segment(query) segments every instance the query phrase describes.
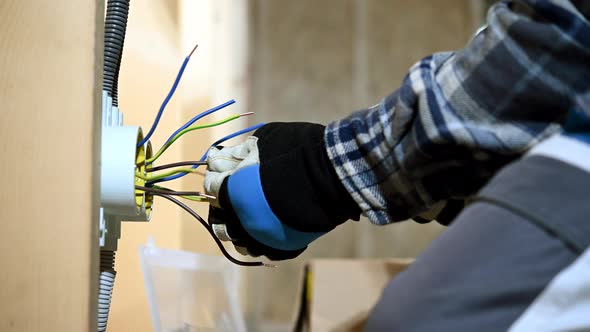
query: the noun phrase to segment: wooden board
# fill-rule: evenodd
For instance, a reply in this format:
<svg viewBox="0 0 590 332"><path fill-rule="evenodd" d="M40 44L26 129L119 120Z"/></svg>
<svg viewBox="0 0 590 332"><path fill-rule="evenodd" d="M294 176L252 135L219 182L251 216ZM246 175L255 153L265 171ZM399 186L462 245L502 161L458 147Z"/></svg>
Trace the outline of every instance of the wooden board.
<svg viewBox="0 0 590 332"><path fill-rule="evenodd" d="M102 22L104 11L103 1L71 1L67 0L37 1L1 0L0 5L0 172L3 178L0 194L0 261L0 331L84 331L96 329L96 314L98 255L98 160L102 55Z"/></svg>

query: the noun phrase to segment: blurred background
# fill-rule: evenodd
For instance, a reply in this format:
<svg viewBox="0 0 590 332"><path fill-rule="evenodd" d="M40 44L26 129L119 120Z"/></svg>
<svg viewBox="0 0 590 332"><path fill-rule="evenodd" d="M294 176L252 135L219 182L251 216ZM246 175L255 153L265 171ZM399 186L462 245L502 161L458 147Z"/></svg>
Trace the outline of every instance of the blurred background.
<svg viewBox="0 0 590 332"><path fill-rule="evenodd" d="M257 115L216 128L187 135L162 158L161 163L198 158L215 139L251 124L275 121L301 121L326 123L346 116L353 111L375 104L398 87L408 68L421 58L434 52L460 49L482 23L490 1L479 0L415 1L388 0L168 0L166 1L132 1L120 77L120 107L125 114L126 123L149 127L184 58L196 42L200 45L193 56L175 97L170 104L152 141L158 148L171 132L195 114L233 98L236 104L214 116L219 118L238 112L254 111ZM315 243L295 261L280 263L277 269L241 268L241 295L246 319L251 331L288 331L294 314L303 264L314 257L414 257L445 229L435 223L420 225L410 221L379 227L363 219L343 225ZM137 248L152 236L159 247L219 255L218 250L206 231L193 219L163 200L158 200L151 223L124 223L118 253L117 278L109 323L111 331L146 331L152 329ZM202 176L193 175L176 184L176 188L200 189ZM205 217L207 206L192 204L194 208Z"/></svg>

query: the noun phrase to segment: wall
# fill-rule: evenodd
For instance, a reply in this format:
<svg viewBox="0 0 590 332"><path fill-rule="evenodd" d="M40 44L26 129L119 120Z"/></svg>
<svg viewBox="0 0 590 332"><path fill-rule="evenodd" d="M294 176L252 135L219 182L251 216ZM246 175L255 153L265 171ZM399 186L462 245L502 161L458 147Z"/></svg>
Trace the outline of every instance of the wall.
<svg viewBox="0 0 590 332"><path fill-rule="evenodd" d="M298 1L280 0L255 0L250 2L251 40L251 70L249 79L251 87L250 109L257 111L257 118L266 121L304 121L326 123L345 116L355 110L375 104L384 96L398 87L408 68L419 59L435 51L450 50L463 46L473 31L472 6L469 0L429 1L376 0L302 0ZM364 218L360 223L350 223L340 227L311 246L306 254L292 262L284 263L274 272L252 271L249 279L256 280L249 288L253 317L287 322L291 317L297 284L302 264L312 257L399 257L416 256L444 229L434 223L424 226L409 222L382 227L371 226Z"/></svg>
<svg viewBox="0 0 590 332"><path fill-rule="evenodd" d="M0 149L1 158L0 172L3 176L0 215L0 258L2 265L0 272L0 330L24 332L41 331L84 331L96 329L96 300L98 292L98 167L100 123L100 84L102 65L102 1L38 1L2 0L0 4Z"/></svg>

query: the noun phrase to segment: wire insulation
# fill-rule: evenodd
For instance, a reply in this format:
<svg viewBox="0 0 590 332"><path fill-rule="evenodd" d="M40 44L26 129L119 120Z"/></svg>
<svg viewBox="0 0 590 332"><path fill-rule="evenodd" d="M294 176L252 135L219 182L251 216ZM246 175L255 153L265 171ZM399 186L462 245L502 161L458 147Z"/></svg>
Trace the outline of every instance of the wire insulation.
<svg viewBox="0 0 590 332"><path fill-rule="evenodd" d="M226 136L214 142L211 146L216 146L228 140L248 132L255 131L261 127L266 123L259 123L249 127L233 133ZM148 183L148 185L153 185L151 184L162 182L169 181L177 179L186 175L186 174L179 173L175 175L154 181ZM209 150L207 150L200 159L201 162L205 161ZM191 167L195 169L201 165L195 165Z"/></svg>
<svg viewBox="0 0 590 332"><path fill-rule="evenodd" d="M271 264L267 264L261 261L255 262L247 262L241 261L235 258L229 254L221 242L217 237L209 224L197 213L185 204L171 196L166 194L153 194L156 196L162 197L172 202L180 207L200 222L206 229L209 233L217 245L224 256L230 261L235 264L242 266L272 266Z"/></svg>
<svg viewBox="0 0 590 332"><path fill-rule="evenodd" d="M185 134L192 131L202 129L208 128L221 125L247 115L254 114L252 113L244 113L242 114L232 115L221 120L214 122L206 124L189 127L182 130L177 134L169 141L164 144L152 157L146 160L146 164L151 164L156 160L177 140Z"/></svg>
<svg viewBox="0 0 590 332"><path fill-rule="evenodd" d="M197 196L210 199L215 199L215 196L209 195L201 192L195 191L177 191L170 189L162 187L157 188L153 188L141 186L135 186L136 189L143 191L147 193L156 194L163 194L175 196Z"/></svg>
<svg viewBox="0 0 590 332"><path fill-rule="evenodd" d="M206 111L199 114L191 119L178 129L168 138L166 142L170 141L171 139L181 131L187 128L200 119L208 115L218 111L222 109L235 103L235 100L232 99L220 105L214 107Z"/></svg>
<svg viewBox="0 0 590 332"><path fill-rule="evenodd" d="M161 165L159 166L150 167L146 168L146 172L154 172L166 169L180 166L207 165L207 162L203 161L185 161L183 162L179 162Z"/></svg>
<svg viewBox="0 0 590 332"><path fill-rule="evenodd" d="M199 202L209 202L209 200L208 199L204 197L194 196L184 195L179 196L181 197L188 200ZM157 186L153 186L152 188L160 189L168 191L175 191L173 190L165 187Z"/></svg>
<svg viewBox="0 0 590 332"><path fill-rule="evenodd" d="M191 173L195 171L195 169L191 168L179 168L177 169L171 170L163 173L157 174L159 175L149 176L145 175L139 172L136 172L135 176L146 181L152 181L156 180L180 173Z"/></svg>
<svg viewBox="0 0 590 332"><path fill-rule="evenodd" d="M255 125L254 125L225 136L211 144L211 147L216 146L228 140L236 137L249 132L254 131L265 125L265 123L259 123ZM204 153L204 154L200 160L205 160L208 153L208 151Z"/></svg>
<svg viewBox="0 0 590 332"><path fill-rule="evenodd" d="M137 146L140 147L149 141L159 123L161 117L167 105L171 99L175 92L181 79L185 69L189 62L190 58L194 51L198 46L197 44L189 55L185 58L181 66L174 82L168 94L161 105L159 110L153 123L149 131L143 139L139 142Z"/></svg>
<svg viewBox="0 0 590 332"><path fill-rule="evenodd" d="M208 203L209 202L208 199L200 197L193 196L181 195L182 198L185 199L192 201L199 202L204 202Z"/></svg>

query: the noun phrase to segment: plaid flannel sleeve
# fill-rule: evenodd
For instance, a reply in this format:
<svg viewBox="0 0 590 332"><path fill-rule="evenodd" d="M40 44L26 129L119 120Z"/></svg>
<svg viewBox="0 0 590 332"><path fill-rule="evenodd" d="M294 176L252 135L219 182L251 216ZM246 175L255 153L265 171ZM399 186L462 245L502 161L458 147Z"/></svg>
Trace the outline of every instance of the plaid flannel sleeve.
<svg viewBox="0 0 590 332"><path fill-rule="evenodd" d="M451 53L439 53L424 58L410 69L400 88L371 108L356 112L346 118L332 123L325 130L325 140L328 154L340 179L366 216L375 224L384 224L413 217L448 199L461 199L472 195L501 167L519 156L541 140L560 130L569 109L590 110L590 65L590 25L581 10L569 1L522 1L502 1L489 10L487 28L478 33L464 49Z"/></svg>

